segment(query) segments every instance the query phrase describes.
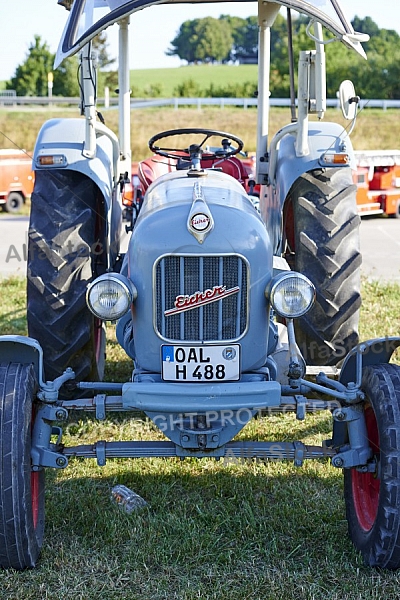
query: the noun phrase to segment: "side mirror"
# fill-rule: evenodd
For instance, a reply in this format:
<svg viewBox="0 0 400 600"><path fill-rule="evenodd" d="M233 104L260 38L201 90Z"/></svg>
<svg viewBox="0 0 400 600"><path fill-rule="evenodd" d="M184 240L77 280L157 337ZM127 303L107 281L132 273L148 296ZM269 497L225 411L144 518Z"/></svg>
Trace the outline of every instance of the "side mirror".
<svg viewBox="0 0 400 600"><path fill-rule="evenodd" d="M353 84L351 80L346 80L341 83L339 90L339 96L340 104L343 116L347 120L354 120L357 115L357 109L360 98L356 96L355 89Z"/></svg>

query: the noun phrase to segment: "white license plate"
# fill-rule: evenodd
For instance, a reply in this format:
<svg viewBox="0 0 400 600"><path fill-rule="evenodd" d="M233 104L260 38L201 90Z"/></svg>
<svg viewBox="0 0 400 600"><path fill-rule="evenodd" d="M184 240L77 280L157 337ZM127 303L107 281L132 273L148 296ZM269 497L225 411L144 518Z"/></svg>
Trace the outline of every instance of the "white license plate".
<svg viewBox="0 0 400 600"><path fill-rule="evenodd" d="M164 381L203 382L217 382L238 380L240 376L240 347L237 343L230 345L206 346L181 346L163 345L161 350L162 354L162 377Z"/></svg>

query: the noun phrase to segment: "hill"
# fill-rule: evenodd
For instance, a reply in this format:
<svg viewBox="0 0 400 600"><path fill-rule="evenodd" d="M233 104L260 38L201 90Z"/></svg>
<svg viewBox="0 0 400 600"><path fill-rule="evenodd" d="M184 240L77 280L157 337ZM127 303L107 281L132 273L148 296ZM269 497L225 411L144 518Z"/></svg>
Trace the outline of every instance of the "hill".
<svg viewBox="0 0 400 600"><path fill-rule="evenodd" d="M130 71L130 83L135 96L155 96L170 97L174 96L174 89L185 82L191 80L197 83L199 87L203 89L208 88L212 85L220 87L231 85L242 85L247 82L257 82L257 65L192 65L174 68L154 69L142 69Z"/></svg>

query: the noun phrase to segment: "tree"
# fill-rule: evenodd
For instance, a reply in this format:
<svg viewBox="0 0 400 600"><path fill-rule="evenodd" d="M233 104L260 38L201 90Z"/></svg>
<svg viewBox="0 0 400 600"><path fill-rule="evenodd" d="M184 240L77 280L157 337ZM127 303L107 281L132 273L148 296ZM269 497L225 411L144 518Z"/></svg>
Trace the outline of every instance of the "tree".
<svg viewBox="0 0 400 600"><path fill-rule="evenodd" d="M118 87L118 71L109 68L117 59L109 57L108 48L107 35L105 31L98 34L92 41L92 47L97 55L97 64L100 75L98 79L98 93L103 95L105 85L114 92Z"/></svg>
<svg viewBox="0 0 400 600"><path fill-rule="evenodd" d="M171 43L171 48L165 53L170 56L175 55L189 63L224 61L228 59L232 46L233 41L231 29L228 23L222 20L209 17L201 19L197 19L185 21L181 26L177 35Z"/></svg>
<svg viewBox="0 0 400 600"><path fill-rule="evenodd" d="M229 25L232 31L233 43L231 53L232 60L240 56L253 57L257 57L258 51L258 20L256 16L251 16L244 19L239 17L234 17L227 15L221 15L220 20L226 21Z"/></svg>
<svg viewBox="0 0 400 600"><path fill-rule="evenodd" d="M196 24L198 23L199 19L195 19L193 20L188 20L182 23L176 37L171 41L171 47L166 52L167 56L172 56L176 55L183 60L185 60L190 64L195 62L195 48L193 42Z"/></svg>
<svg viewBox="0 0 400 600"><path fill-rule="evenodd" d="M7 85L7 89L16 89L17 95L28 96L48 96L48 74L53 71L54 54L50 52L47 42L42 42L40 35L35 35L33 44L30 45L26 59L23 63L16 68L15 75ZM77 58L69 58L54 72L53 95L68 96L75 96L79 95L79 87L77 81Z"/></svg>
<svg viewBox="0 0 400 600"><path fill-rule="evenodd" d="M50 51L47 43L41 41L40 35L35 35L33 44L29 46L28 54L25 62L18 66L12 79L7 87L10 89L16 89L17 95L30 96L46 96L48 92L48 73L52 71L53 66L54 56Z"/></svg>
<svg viewBox="0 0 400 600"><path fill-rule="evenodd" d="M231 29L228 23L211 17L207 17L203 19L200 19L195 29L195 37L194 41L195 47L196 60L203 62L221 62L228 59L231 51L233 39Z"/></svg>
<svg viewBox="0 0 400 600"><path fill-rule="evenodd" d="M75 97L79 96L78 71L78 58L74 56L64 60L62 63L54 72L53 94L54 96Z"/></svg>
<svg viewBox="0 0 400 600"><path fill-rule="evenodd" d="M108 52L108 48L107 35L105 31L101 31L92 41L92 46L93 50L97 53L97 64L100 69L104 69L114 63L116 59L109 56Z"/></svg>
<svg viewBox="0 0 400 600"><path fill-rule="evenodd" d="M379 35L380 31L378 25L373 21L371 17L360 18L357 16L355 16L352 22L352 25L355 31L360 33L364 33L368 34L372 38L375 36Z"/></svg>

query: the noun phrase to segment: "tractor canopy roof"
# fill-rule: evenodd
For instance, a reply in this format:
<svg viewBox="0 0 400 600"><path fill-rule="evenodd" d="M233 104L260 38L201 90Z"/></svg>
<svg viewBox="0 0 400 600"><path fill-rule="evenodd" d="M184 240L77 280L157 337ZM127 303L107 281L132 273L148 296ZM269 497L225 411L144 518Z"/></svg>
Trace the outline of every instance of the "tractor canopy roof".
<svg viewBox="0 0 400 600"><path fill-rule="evenodd" d="M70 12L58 49L55 62L56 67L61 63L63 59L74 54L78 51L97 34L111 25L146 7L161 4L171 4L188 3L192 4L212 2L221 2L221 0L58 0L59 4L66 7ZM307 15L312 20L319 22L333 33L335 37L364 56L365 55L360 42L368 40L367 35L355 33L338 0L266 0L262 4L265 8L271 7L271 15L278 6L285 7ZM245 0L253 9L255 13L257 9L257 3L252 0Z"/></svg>

